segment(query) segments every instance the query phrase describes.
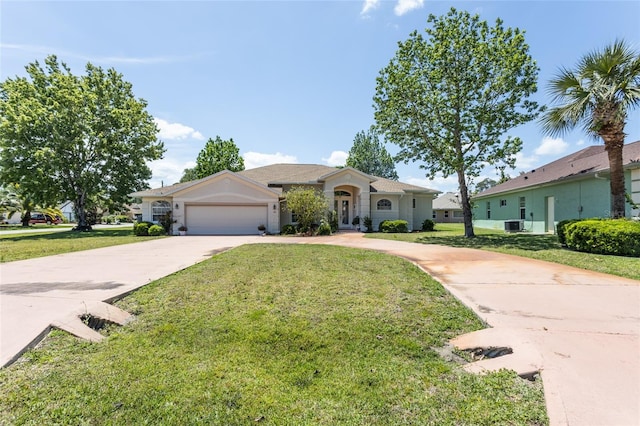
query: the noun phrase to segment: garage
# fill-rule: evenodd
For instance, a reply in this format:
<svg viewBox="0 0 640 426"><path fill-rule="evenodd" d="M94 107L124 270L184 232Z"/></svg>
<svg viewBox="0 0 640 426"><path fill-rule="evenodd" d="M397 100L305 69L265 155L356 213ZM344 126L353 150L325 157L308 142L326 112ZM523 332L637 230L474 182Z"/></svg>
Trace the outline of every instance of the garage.
<svg viewBox="0 0 640 426"><path fill-rule="evenodd" d="M263 204L259 205L186 205L186 224L190 235L237 235L258 234L258 225L267 223L267 205Z"/></svg>

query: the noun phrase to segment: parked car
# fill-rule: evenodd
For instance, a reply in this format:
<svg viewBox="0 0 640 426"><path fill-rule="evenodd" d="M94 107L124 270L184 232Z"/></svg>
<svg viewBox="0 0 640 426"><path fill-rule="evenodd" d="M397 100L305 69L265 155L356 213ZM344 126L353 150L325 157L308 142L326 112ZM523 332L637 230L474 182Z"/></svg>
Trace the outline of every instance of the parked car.
<svg viewBox="0 0 640 426"><path fill-rule="evenodd" d="M42 223L49 225L53 224L56 225L64 221L58 216L53 216L43 213L35 212L31 214L31 218L29 221L30 225Z"/></svg>

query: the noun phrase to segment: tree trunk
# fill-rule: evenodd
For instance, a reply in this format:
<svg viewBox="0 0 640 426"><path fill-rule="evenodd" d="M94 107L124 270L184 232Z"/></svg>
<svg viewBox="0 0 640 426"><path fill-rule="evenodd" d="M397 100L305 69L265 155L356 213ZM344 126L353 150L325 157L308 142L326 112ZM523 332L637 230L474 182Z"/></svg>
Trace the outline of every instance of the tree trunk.
<svg viewBox="0 0 640 426"><path fill-rule="evenodd" d="M609 135L603 135L606 150L608 154L610 174L610 195L611 199L610 208L610 218L621 218L625 217L625 205L626 201L625 194L625 179L623 165L623 158L624 136L620 137L606 137Z"/></svg>
<svg viewBox="0 0 640 426"><path fill-rule="evenodd" d="M31 213L29 210L25 210L21 218L21 223L22 227L27 227L29 226L29 222L31 218Z"/></svg>
<svg viewBox="0 0 640 426"><path fill-rule="evenodd" d="M88 224L86 216L86 208L85 204L86 198L84 192L79 193L74 204L74 209L77 221L77 226L72 230L77 231L91 231L92 227Z"/></svg>
<svg viewBox="0 0 640 426"><path fill-rule="evenodd" d="M466 180L464 173L464 171L458 171L458 176L459 188L463 213L465 233L465 237L470 238L475 237L473 226L473 218Z"/></svg>

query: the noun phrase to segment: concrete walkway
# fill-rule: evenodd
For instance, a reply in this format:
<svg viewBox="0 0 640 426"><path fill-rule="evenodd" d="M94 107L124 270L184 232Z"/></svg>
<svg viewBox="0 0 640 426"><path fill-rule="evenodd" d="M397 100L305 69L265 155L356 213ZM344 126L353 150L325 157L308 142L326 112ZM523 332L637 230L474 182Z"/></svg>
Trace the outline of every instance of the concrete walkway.
<svg viewBox="0 0 640 426"><path fill-rule="evenodd" d="M118 313L109 305L100 304L155 280L206 259L218 252L243 244L270 242L333 244L382 251L409 259L441 282L447 289L488 323L492 328L453 339L453 343L460 348L510 346L514 354L467 365L467 370L479 372L502 368L510 368L522 373L541 371L551 425L639 425L640 419L640 282L549 263L482 251L363 238L362 234L346 233L330 237L300 238L272 237L177 237L4 264L0 266L0 361L3 366L15 360L23 350L44 335L53 325L64 328L71 318L90 311L97 316L113 315L114 321L126 320L126 313Z"/></svg>

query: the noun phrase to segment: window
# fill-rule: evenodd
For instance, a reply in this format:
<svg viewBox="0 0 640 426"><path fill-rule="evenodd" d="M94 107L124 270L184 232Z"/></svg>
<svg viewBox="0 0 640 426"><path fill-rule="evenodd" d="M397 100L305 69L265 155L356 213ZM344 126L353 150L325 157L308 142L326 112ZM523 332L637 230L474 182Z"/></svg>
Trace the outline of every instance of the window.
<svg viewBox="0 0 640 426"><path fill-rule="evenodd" d="M444 212L444 217L447 218L449 217L449 212L450 211L446 210Z"/></svg>
<svg viewBox="0 0 640 426"><path fill-rule="evenodd" d="M171 204L167 201L155 201L151 204L152 214L152 222L159 222L164 215L171 211Z"/></svg>
<svg viewBox="0 0 640 426"><path fill-rule="evenodd" d="M491 219L491 206L489 201L487 201L486 204L486 213L487 219Z"/></svg>
<svg viewBox="0 0 640 426"><path fill-rule="evenodd" d="M382 199L377 202L377 210L391 210L392 205L390 200L386 199Z"/></svg>
<svg viewBox="0 0 640 426"><path fill-rule="evenodd" d="M526 202L525 197L519 197L520 215L520 219L526 219L526 208L525 210Z"/></svg>
<svg viewBox="0 0 640 426"><path fill-rule="evenodd" d="M507 205L507 200L505 199L501 199L500 202L500 206L503 207Z"/></svg>
<svg viewBox="0 0 640 426"><path fill-rule="evenodd" d="M453 211L453 217L456 218L464 218L463 211L457 210L455 211Z"/></svg>
<svg viewBox="0 0 640 426"><path fill-rule="evenodd" d="M413 207L415 210L416 206L416 200L414 197L413 202Z"/></svg>
<svg viewBox="0 0 640 426"><path fill-rule="evenodd" d="M437 217L436 211L432 211L432 219L436 219Z"/></svg>

